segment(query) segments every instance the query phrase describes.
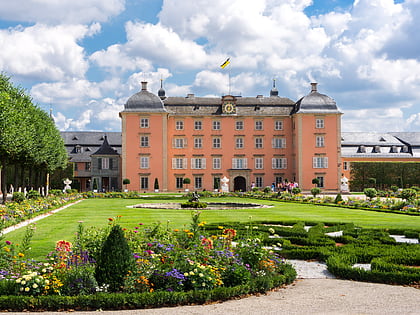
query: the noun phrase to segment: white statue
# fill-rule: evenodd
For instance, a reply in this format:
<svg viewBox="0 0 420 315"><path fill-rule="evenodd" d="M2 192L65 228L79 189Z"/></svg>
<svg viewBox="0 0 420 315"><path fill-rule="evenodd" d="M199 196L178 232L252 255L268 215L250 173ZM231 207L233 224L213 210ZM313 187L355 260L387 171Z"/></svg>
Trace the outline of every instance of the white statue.
<svg viewBox="0 0 420 315"><path fill-rule="evenodd" d="M229 180L225 175L221 180L221 191L224 192L229 192L229 188L228 184Z"/></svg>
<svg viewBox="0 0 420 315"><path fill-rule="evenodd" d="M67 178L62 182L65 184L65 188L64 186L63 192L65 192L69 189L71 189L70 183L71 185L72 181Z"/></svg>
<svg viewBox="0 0 420 315"><path fill-rule="evenodd" d="M349 181L344 175L341 179L341 191L344 192L349 192L349 188L348 181Z"/></svg>

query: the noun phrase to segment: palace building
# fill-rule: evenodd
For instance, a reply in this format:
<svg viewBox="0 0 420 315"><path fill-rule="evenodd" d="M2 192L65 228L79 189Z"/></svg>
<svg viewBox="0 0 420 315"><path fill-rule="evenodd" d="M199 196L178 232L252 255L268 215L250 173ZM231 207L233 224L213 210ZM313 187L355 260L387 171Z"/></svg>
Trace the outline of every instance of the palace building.
<svg viewBox="0 0 420 315"><path fill-rule="evenodd" d="M312 83L311 92L296 102L280 96L274 85L269 96L246 97L230 95L219 97L198 97L191 93L184 97L167 97L162 87L157 95L147 90L147 82L142 82L141 90L128 99L120 116L122 121L121 178L130 180L128 190L151 191L156 189L160 191L203 190L214 190L220 188L220 180L224 177L229 178L229 191L245 191L253 187L263 187L290 181L297 182L302 190L309 190L313 187L312 180L318 178L320 187L325 191L339 191L341 174L341 113L333 99L318 92L316 83Z"/></svg>

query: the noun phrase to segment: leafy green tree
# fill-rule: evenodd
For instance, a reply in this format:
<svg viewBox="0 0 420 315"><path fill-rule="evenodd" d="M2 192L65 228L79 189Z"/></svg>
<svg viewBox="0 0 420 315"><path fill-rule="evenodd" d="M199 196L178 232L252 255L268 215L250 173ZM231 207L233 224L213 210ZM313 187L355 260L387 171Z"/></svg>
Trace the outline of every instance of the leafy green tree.
<svg viewBox="0 0 420 315"><path fill-rule="evenodd" d="M364 191L363 191L367 198L371 199L377 196L377 190L374 188L365 188Z"/></svg>
<svg viewBox="0 0 420 315"><path fill-rule="evenodd" d="M313 197L315 197L319 194L321 193L321 189L318 187L313 187L311 190L311 195L312 193Z"/></svg>

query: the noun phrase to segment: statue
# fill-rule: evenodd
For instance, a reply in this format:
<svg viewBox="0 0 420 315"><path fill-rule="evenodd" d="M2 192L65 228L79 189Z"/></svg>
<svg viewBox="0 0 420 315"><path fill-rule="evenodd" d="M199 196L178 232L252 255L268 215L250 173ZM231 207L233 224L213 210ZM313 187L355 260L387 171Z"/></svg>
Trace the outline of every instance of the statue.
<svg viewBox="0 0 420 315"><path fill-rule="evenodd" d="M341 179L341 192L349 192L349 188L348 181L349 181L343 174L343 177Z"/></svg>
<svg viewBox="0 0 420 315"><path fill-rule="evenodd" d="M199 194L197 192L193 192L192 194L192 198L189 199L190 202L199 202Z"/></svg>
<svg viewBox="0 0 420 315"><path fill-rule="evenodd" d="M70 183L71 185L72 181L67 178L62 182L65 184L65 188L64 186L63 192L65 192L69 189L71 189Z"/></svg>
<svg viewBox="0 0 420 315"><path fill-rule="evenodd" d="M224 192L229 192L229 188L228 184L229 180L225 175L221 180L221 191Z"/></svg>

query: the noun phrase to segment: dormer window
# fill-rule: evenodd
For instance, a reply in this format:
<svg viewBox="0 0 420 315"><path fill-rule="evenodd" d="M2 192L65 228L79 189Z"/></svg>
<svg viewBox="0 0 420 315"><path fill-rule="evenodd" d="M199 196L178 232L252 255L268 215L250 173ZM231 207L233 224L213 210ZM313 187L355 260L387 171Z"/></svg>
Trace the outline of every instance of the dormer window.
<svg viewBox="0 0 420 315"><path fill-rule="evenodd" d="M379 146L374 146L372 150L372 153L380 153L381 151L381 147Z"/></svg>
<svg viewBox="0 0 420 315"><path fill-rule="evenodd" d="M378 140L381 142L386 142L386 140L382 137Z"/></svg>
<svg viewBox="0 0 420 315"><path fill-rule="evenodd" d="M390 153L398 153L398 147L394 145L395 146L391 146L390 151Z"/></svg>
<svg viewBox="0 0 420 315"><path fill-rule="evenodd" d="M366 153L366 147L362 145L360 146L359 147L357 153Z"/></svg>
<svg viewBox="0 0 420 315"><path fill-rule="evenodd" d="M79 140L77 136L75 136L71 139L74 140Z"/></svg>
<svg viewBox="0 0 420 315"><path fill-rule="evenodd" d="M82 153L82 147L79 145L78 144L75 148L75 153Z"/></svg>
<svg viewBox="0 0 420 315"><path fill-rule="evenodd" d="M409 149L407 145L404 145L401 149L401 153L409 153Z"/></svg>

